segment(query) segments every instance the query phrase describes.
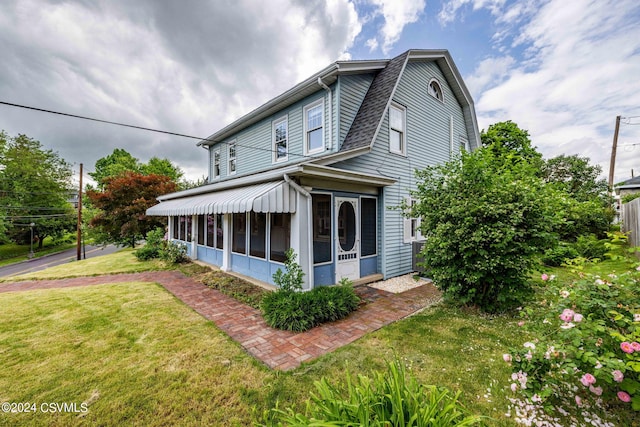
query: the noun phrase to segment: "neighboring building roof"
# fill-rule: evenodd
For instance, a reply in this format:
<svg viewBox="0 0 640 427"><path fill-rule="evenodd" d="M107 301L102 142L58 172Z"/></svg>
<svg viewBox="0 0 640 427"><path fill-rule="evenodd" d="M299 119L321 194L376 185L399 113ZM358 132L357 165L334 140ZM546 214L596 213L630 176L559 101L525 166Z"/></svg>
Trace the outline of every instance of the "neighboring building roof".
<svg viewBox="0 0 640 427"><path fill-rule="evenodd" d="M384 114L392 98L407 61L416 60L431 60L436 62L442 71L456 98L462 107L470 143L475 148L480 146L480 139L472 97L447 50L410 50L390 60L337 61L285 92L201 141L197 145L212 145L223 141L240 131L318 91L321 87L320 82L327 85L334 83L339 75L358 74L376 72L377 74L368 91L349 131L338 153L329 154L320 158L344 157L344 153L358 151L371 147L381 125Z"/></svg>
<svg viewBox="0 0 640 427"><path fill-rule="evenodd" d="M626 189L629 188L640 188L640 177L635 177L628 180L619 183L614 186L616 188Z"/></svg>

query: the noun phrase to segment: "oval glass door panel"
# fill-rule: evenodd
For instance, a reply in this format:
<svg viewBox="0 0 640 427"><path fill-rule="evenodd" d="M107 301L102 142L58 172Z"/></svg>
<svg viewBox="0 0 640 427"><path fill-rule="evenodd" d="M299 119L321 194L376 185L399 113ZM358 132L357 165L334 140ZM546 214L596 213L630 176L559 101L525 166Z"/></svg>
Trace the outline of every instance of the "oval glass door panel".
<svg viewBox="0 0 640 427"><path fill-rule="evenodd" d="M350 251L354 246L356 239L356 216L354 208L350 202L343 202L340 206L338 214L338 224L339 240L340 246L343 251Z"/></svg>

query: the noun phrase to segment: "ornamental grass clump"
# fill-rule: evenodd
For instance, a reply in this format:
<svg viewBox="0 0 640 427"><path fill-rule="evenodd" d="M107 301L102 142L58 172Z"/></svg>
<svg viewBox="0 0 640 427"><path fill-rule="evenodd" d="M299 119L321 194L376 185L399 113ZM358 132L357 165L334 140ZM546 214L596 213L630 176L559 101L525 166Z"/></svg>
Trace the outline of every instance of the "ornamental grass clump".
<svg viewBox="0 0 640 427"><path fill-rule="evenodd" d="M568 285L562 285L552 276L542 275L542 294L538 304L521 310L526 326L537 338L503 356L504 360L512 366L511 389L517 398L544 408L549 412L561 413L566 411L566 416L582 425L590 425L594 419L606 419L621 411L640 414L640 273L634 270L619 274L612 273L604 277L582 274L579 279Z"/></svg>
<svg viewBox="0 0 640 427"><path fill-rule="evenodd" d="M281 410L277 406L263 414L263 426L319 426L388 427L413 426L417 427L462 426L481 425L485 417L470 415L458 400L460 393L453 394L446 388L422 385L411 375L406 372L405 367L398 361L388 363L386 372L374 372L373 379L359 374L354 381L347 370L345 387L332 385L325 377L314 383L318 394L312 393L304 413L297 413L292 409Z"/></svg>
<svg viewBox="0 0 640 427"><path fill-rule="evenodd" d="M329 287L319 287L306 292L302 292L304 273L295 260L296 255L291 248L286 252L285 270L279 269L273 276L274 282L278 286L277 290L263 297L260 306L265 322L273 328L302 332L321 324L341 319L347 316L357 308L360 300L355 293L351 282L343 279L340 284Z"/></svg>

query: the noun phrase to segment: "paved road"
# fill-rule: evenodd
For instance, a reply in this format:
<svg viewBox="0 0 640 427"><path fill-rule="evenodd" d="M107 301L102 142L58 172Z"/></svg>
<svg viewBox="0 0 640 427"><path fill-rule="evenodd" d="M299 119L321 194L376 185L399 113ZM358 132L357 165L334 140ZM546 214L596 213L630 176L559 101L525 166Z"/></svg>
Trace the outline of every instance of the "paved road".
<svg viewBox="0 0 640 427"><path fill-rule="evenodd" d="M43 270L50 267L66 263L75 261L77 256L77 249L74 248L66 251L51 255L44 256L39 258L35 258L31 260L5 266L0 268L0 277L4 277L27 273L35 271ZM120 249L118 247L111 245L104 247L87 245L85 248L86 258L110 254Z"/></svg>

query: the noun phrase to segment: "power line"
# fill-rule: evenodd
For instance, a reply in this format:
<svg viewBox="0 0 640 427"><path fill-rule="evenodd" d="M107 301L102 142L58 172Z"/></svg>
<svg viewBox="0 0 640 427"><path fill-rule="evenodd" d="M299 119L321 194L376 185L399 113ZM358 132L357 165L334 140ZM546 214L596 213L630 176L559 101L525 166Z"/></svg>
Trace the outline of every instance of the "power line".
<svg viewBox="0 0 640 427"><path fill-rule="evenodd" d="M161 130L117 122L94 118L61 112L29 106L1 101L0 102L1 105L5 105L13 107L20 108L47 113L80 119L92 121L114 125L142 130L159 133L182 137L186 138L195 139L202 141L208 140L208 138L194 136L178 133ZM234 145L238 147L273 153L277 153L277 150L270 149L252 146L236 143L231 143ZM308 158L313 158L313 156L287 152L287 155L295 157ZM230 143L225 142L226 145L230 145Z"/></svg>

